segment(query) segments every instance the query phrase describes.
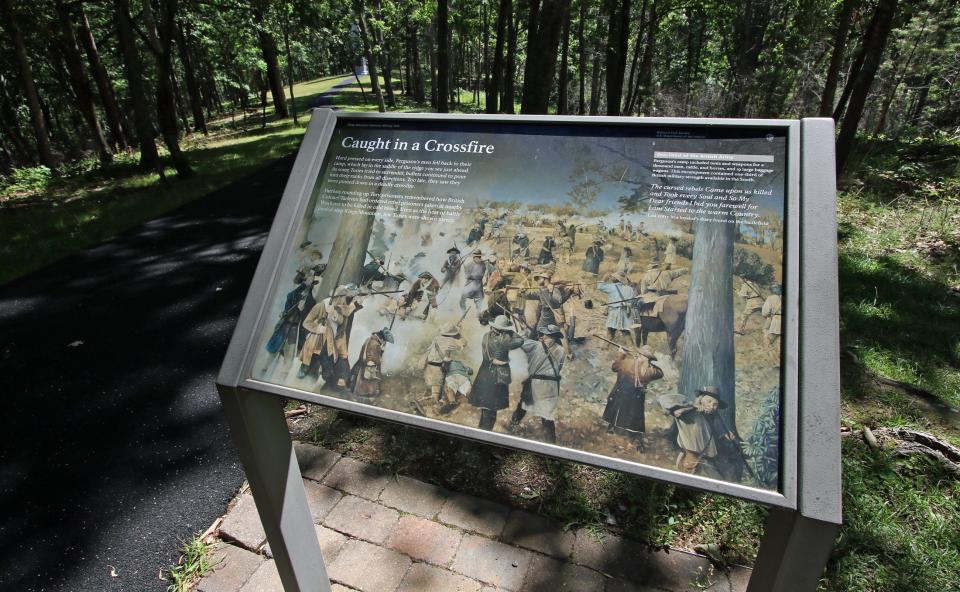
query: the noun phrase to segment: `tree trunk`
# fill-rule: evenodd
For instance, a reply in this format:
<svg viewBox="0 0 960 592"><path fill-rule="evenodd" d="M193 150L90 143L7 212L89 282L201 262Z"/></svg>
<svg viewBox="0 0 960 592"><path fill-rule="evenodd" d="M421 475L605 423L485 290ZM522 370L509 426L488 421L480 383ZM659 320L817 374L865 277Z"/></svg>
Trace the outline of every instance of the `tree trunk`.
<svg viewBox="0 0 960 592"><path fill-rule="evenodd" d="M357 15L357 20L362 44L366 59L368 63L368 67L371 84L371 91L377 103L378 111L382 113L386 111L385 107L383 94L380 87L378 70L377 57L376 53L371 46L371 33L366 18L366 12L364 0L355 0L354 5Z"/></svg>
<svg viewBox="0 0 960 592"><path fill-rule="evenodd" d="M8 33L12 39L23 90L26 95L40 163L52 169L56 167L56 163L53 157L49 138L49 134L42 110L39 95L36 89L32 69L28 59L22 33L18 25L15 12L11 0L0 0L6 28Z"/></svg>
<svg viewBox="0 0 960 592"><path fill-rule="evenodd" d="M437 77L436 81L437 87L437 111L443 113L449 113L449 0L438 0L437 5Z"/></svg>
<svg viewBox="0 0 960 592"><path fill-rule="evenodd" d="M837 18L837 24L833 39L833 47L824 87L821 97L821 102L819 110L819 117L830 117L833 113L836 88L838 83L840 69L842 65L852 16L860 0L844 0Z"/></svg>
<svg viewBox="0 0 960 592"><path fill-rule="evenodd" d="M143 69L138 51L136 47L128 0L115 0L117 15L118 44L123 60L129 96L131 101L134 119L134 125L140 149L140 166L145 169L154 169L159 161L159 156L154 139L156 132L150 117L150 108L147 98L142 76Z"/></svg>
<svg viewBox="0 0 960 592"><path fill-rule="evenodd" d="M570 0L531 0L531 14L528 29L528 53L524 76L521 104L521 113L530 114L546 114L548 109L550 94L555 73L557 53L563 22L567 17Z"/></svg>
<svg viewBox="0 0 960 592"><path fill-rule="evenodd" d="M99 122L91 88L83 64L72 23L73 18L68 7L62 0L58 0L56 4L56 11L61 37L64 58L69 76L71 86L74 92L77 102L76 108L80 111L86 124L89 137L92 141L96 152L101 163L106 164L112 162L112 152L108 145Z"/></svg>
<svg viewBox="0 0 960 592"><path fill-rule="evenodd" d="M386 102L392 107L396 107L396 101L393 88L392 77L392 70L393 66L390 48L387 38L384 32L380 29L377 33L382 53L384 67L383 71L384 85L384 89L386 93ZM378 18L383 19L381 0L377 0L376 6Z"/></svg>
<svg viewBox="0 0 960 592"><path fill-rule="evenodd" d="M430 23L427 28L426 42L430 65L431 75L430 74L431 86L431 105L434 109L438 109L438 78L437 71L438 67L437 60L436 38L435 23Z"/></svg>
<svg viewBox="0 0 960 592"><path fill-rule="evenodd" d="M607 114L611 116L619 116L621 111L623 84L626 62L629 26L630 0L607 0L608 11L610 15L606 48Z"/></svg>
<svg viewBox="0 0 960 592"><path fill-rule="evenodd" d="M637 89L634 95L634 102L639 113L648 117L652 110L653 88L653 56L656 44L656 33L658 28L659 16L657 10L658 6L655 0L650 0L649 7L649 12L646 23L647 27L646 42L637 81ZM633 109L633 105L630 105L630 113Z"/></svg>
<svg viewBox="0 0 960 592"><path fill-rule="evenodd" d="M410 24L408 29L410 37L411 49L412 71L414 90L414 99L419 104L425 103L425 87L422 69L420 60L419 43L417 32L417 26L414 24Z"/></svg>
<svg viewBox="0 0 960 592"><path fill-rule="evenodd" d="M585 91L586 75L586 63L587 65L586 55L585 23L587 16L587 4L585 0L579 0L579 18L577 35L578 39L578 50L579 54L578 67L579 88L578 95L578 107L577 111L578 115L584 115L586 112Z"/></svg>
<svg viewBox="0 0 960 592"><path fill-rule="evenodd" d="M114 144L121 149L125 149L129 146L127 139L129 135L122 113L117 102L113 86L102 62L82 4L79 4L80 39L84 46L88 61L96 83Z"/></svg>
<svg viewBox="0 0 960 592"><path fill-rule="evenodd" d="M507 49L506 70L504 77L504 90L501 110L505 113L510 114L515 114L515 92L516 84L515 79L516 71L517 37L518 29L519 25L517 20L511 17L508 24L509 28L508 35Z"/></svg>
<svg viewBox="0 0 960 592"><path fill-rule="evenodd" d="M568 91L569 81L569 51L570 29L570 16L568 10L563 22L561 49L561 64L558 79L558 89L557 114L564 115L569 113L569 95Z"/></svg>
<svg viewBox="0 0 960 592"><path fill-rule="evenodd" d="M500 0L496 24L496 38L490 84L486 91L486 113L491 114L499 112L498 101L502 86L504 66L504 49L506 38L508 22L512 21L512 0Z"/></svg>
<svg viewBox="0 0 960 592"><path fill-rule="evenodd" d="M736 20L736 30L731 72L731 92L727 112L729 117L742 117L746 115L751 88L764 45L766 29L769 23L771 6L768 0L745 0L741 12Z"/></svg>
<svg viewBox="0 0 960 592"><path fill-rule="evenodd" d="M143 13L149 44L157 59L157 108L160 131L179 177L191 177L193 173L187 158L180 149L174 90L172 84L172 57L173 27L177 9L177 0L164 0L160 3L161 17L159 27L155 20L150 0L143 0Z"/></svg>
<svg viewBox="0 0 960 592"><path fill-rule="evenodd" d="M855 144L856 134L871 86L882 61L883 54L897 9L897 0L879 0L876 10L876 25L872 30L872 35L864 41L864 64L858 73L851 90L849 101L837 139L836 152L838 177L842 173Z"/></svg>
<svg viewBox="0 0 960 592"><path fill-rule="evenodd" d="M698 221L695 226L688 308L686 318L680 378L678 391L692 398L698 390L706 386L719 387L721 399L729 406L722 413L728 427L735 430L736 407L735 384L735 358L733 324L733 260L735 224L731 223Z"/></svg>
<svg viewBox="0 0 960 592"><path fill-rule="evenodd" d="M635 101L636 95L635 83L642 45L642 41L644 29L644 20L647 16L647 12L648 0L643 0L641 7L641 11L638 19L640 23L637 29L637 35L631 58L631 64L627 81L627 95L624 101L624 115L632 115L632 107Z"/></svg>
<svg viewBox="0 0 960 592"><path fill-rule="evenodd" d="M183 65L186 84L193 120L193 128L195 132L201 132L205 135L208 133L203 109L203 103L190 48L187 35L184 29L184 24L176 24L177 44L180 54L180 60Z"/></svg>

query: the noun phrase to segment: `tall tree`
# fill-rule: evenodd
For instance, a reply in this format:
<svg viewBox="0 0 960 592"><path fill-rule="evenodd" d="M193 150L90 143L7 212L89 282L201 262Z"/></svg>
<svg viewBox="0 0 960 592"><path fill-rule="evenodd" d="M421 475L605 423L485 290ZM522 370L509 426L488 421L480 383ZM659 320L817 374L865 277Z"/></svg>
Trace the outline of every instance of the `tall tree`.
<svg viewBox="0 0 960 592"><path fill-rule="evenodd" d="M82 3L77 5L80 38L85 50L90 68L94 78L114 144L121 149L126 149L128 145L128 133L125 122L117 101L113 85L101 58Z"/></svg>
<svg viewBox="0 0 960 592"><path fill-rule="evenodd" d="M870 36L864 40L864 57L863 64L853 84L848 105L838 135L836 148L837 174L842 174L855 144L856 134L871 87L880 65L898 6L898 0L878 0L875 12L875 26L870 29Z"/></svg>
<svg viewBox="0 0 960 592"><path fill-rule="evenodd" d="M521 113L530 114L543 114L547 113L556 67L557 52L564 20L569 10L570 0L530 0L530 14L528 20L528 45L521 102Z"/></svg>
<svg viewBox="0 0 960 592"><path fill-rule="evenodd" d="M561 64L558 79L558 88L557 113L563 115L569 113L569 56L570 34L570 15L568 10L563 22L562 38L561 45Z"/></svg>
<svg viewBox="0 0 960 592"><path fill-rule="evenodd" d="M35 86L32 68L27 56L27 52L22 33L11 0L0 0L5 27L13 42L20 78L20 83L28 102L31 122L33 129L40 163L50 168L56 168L56 163L53 157L48 130L42 109L39 95Z"/></svg>
<svg viewBox="0 0 960 592"><path fill-rule="evenodd" d="M515 85L517 46L517 40L519 24L518 18L511 18L509 22L509 27L507 45L507 49L506 70L504 74L504 88L502 104L502 112L509 114L515 114Z"/></svg>
<svg viewBox="0 0 960 592"><path fill-rule="evenodd" d="M585 23L587 18L587 4L586 0L578 0L579 4L579 16L577 29L578 49L578 77L579 81L578 102L578 107L577 111L578 115L584 115L586 111L585 94L587 62L586 57Z"/></svg>
<svg viewBox="0 0 960 592"><path fill-rule="evenodd" d="M207 129L199 83L198 83L188 34L185 30L189 25L185 23L176 23L175 27L177 38L177 46L179 50L181 63L184 69L184 73L194 126L194 131L201 132L207 134Z"/></svg>
<svg viewBox="0 0 960 592"><path fill-rule="evenodd" d="M437 0L437 50L437 77L436 81L437 91L437 111L443 113L449 112L449 82L450 66L449 9L449 0Z"/></svg>
<svg viewBox="0 0 960 592"><path fill-rule="evenodd" d="M486 93L486 113L492 114L499 112L498 101L502 86L504 71L504 49L506 41L508 23L512 20L512 0L500 0L499 5L496 24L496 37L490 83Z"/></svg>
<svg viewBox="0 0 960 592"><path fill-rule="evenodd" d="M607 98L607 114L613 116L620 116L621 109L623 85L627 56L630 10L630 0L607 0L607 11L610 16L606 48L606 76Z"/></svg>
<svg viewBox="0 0 960 592"><path fill-rule="evenodd" d="M268 28L268 14L269 4L264 0L258 0L252 4L256 20L256 26L260 49L267 69L267 79L276 115L281 118L289 117L281 72L279 64L277 44L272 34Z"/></svg>
<svg viewBox="0 0 960 592"><path fill-rule="evenodd" d="M837 22L833 38L833 45L825 82L821 97L819 112L820 117L829 117L833 114L835 95L840 71L845 53L848 34L853 13L861 0L844 0L837 16Z"/></svg>
<svg viewBox="0 0 960 592"><path fill-rule="evenodd" d="M150 116L150 108L142 76L143 69L134 35L134 30L130 11L129 0L115 0L118 39L118 43L122 57L127 81L128 93L132 106L135 128L140 149L140 166L145 169L155 169L159 162L159 154L154 140L156 132Z"/></svg>
<svg viewBox="0 0 960 592"><path fill-rule="evenodd" d="M727 110L728 117L742 117L746 115L755 71L759 63L760 56L764 48L766 31L770 20L771 4L768 0L745 0L738 15L735 19L735 30L731 68L730 95Z"/></svg>
<svg viewBox="0 0 960 592"><path fill-rule="evenodd" d="M372 36L368 22L364 0L354 0L354 7L356 14L358 28L365 57L366 57L371 84L372 92L377 103L378 111L382 113L386 111L383 94L380 87L378 70L377 53L372 46Z"/></svg>

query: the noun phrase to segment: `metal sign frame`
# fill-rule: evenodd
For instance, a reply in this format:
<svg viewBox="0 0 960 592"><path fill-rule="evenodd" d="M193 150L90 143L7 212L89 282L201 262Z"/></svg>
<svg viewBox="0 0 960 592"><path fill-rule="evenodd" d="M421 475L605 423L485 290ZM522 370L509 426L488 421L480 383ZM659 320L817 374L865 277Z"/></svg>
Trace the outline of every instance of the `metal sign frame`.
<svg viewBox="0 0 960 592"><path fill-rule="evenodd" d="M286 591L330 590L309 513L299 471L282 412L283 396L448 434L626 472L695 489L737 497L772 507L749 590L814 590L840 521L839 341L833 120L817 118L800 120L653 118L344 113L322 108L314 111L216 382ZM321 171L332 131L341 117L353 120L510 123L544 123L659 127L677 125L696 127L779 128L787 133L784 264L785 308L783 323L780 490L772 491L721 481L405 413L255 380L251 377L256 344L277 286L281 263L289 251Z"/></svg>

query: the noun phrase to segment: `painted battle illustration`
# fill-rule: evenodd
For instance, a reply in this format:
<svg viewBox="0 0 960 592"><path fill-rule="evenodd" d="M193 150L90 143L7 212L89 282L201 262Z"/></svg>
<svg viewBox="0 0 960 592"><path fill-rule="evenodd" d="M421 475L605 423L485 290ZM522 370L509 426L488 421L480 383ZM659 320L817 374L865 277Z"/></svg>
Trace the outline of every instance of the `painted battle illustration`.
<svg viewBox="0 0 960 592"><path fill-rule="evenodd" d="M775 130L696 129L679 127L418 122L342 118L334 132L308 207L283 263L261 334L252 379L615 458L769 490L780 488L782 322L785 236L786 135Z"/></svg>

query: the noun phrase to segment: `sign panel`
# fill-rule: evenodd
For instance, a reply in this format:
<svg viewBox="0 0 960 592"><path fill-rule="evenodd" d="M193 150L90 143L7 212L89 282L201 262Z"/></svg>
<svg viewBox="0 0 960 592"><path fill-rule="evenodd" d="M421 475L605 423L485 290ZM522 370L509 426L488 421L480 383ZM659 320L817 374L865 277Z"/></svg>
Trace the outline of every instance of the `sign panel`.
<svg viewBox="0 0 960 592"><path fill-rule="evenodd" d="M261 266L270 268L264 289L252 291L243 314L250 320L239 377L245 386L431 429L563 457L783 506L794 506L796 375L796 275L797 122L759 121L636 120L585 118L505 118L337 114L319 110L304 145Z"/></svg>

